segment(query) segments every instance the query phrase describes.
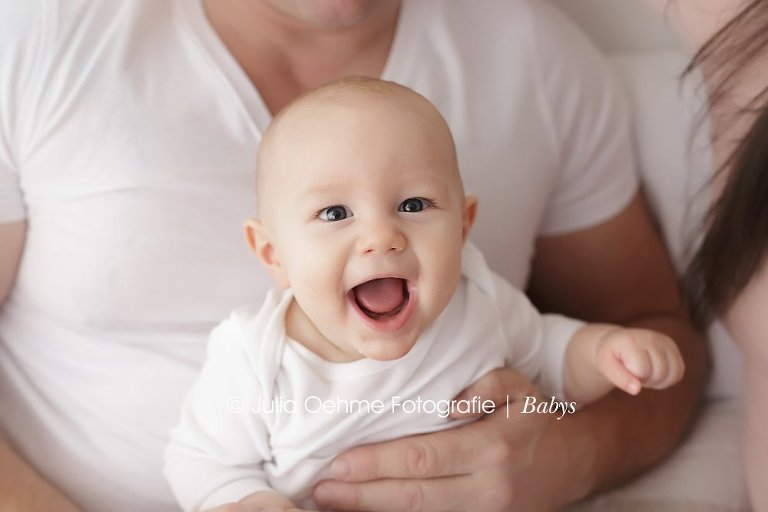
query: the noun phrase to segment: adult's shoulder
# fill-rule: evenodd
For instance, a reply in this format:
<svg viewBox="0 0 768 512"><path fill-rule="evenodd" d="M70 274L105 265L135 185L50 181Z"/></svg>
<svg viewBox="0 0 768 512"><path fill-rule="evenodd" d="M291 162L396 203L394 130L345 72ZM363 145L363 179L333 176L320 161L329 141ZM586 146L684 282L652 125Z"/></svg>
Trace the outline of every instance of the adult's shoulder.
<svg viewBox="0 0 768 512"><path fill-rule="evenodd" d="M2 80L2 93L6 98L10 95L14 105L21 102L30 89L35 89L43 84L52 67L73 58L74 53L71 49L88 42L83 35L86 30L95 30L100 22L115 9L112 2L80 0L0 0L0 80ZM97 29L104 32L103 25Z"/></svg>
<svg viewBox="0 0 768 512"><path fill-rule="evenodd" d="M26 72L32 61L45 44L46 34L46 22L48 8L44 0L28 0L24 1L12 0L0 0L0 71L1 75L18 76Z"/></svg>
<svg viewBox="0 0 768 512"><path fill-rule="evenodd" d="M555 65L570 67L597 65L605 68L605 61L603 55L595 46L586 34L567 16L548 0L516 0L521 16L526 16L526 21L529 25L531 42L534 51L543 67Z"/></svg>
<svg viewBox="0 0 768 512"><path fill-rule="evenodd" d="M6 54L10 51L22 49L18 45L23 44L25 48L37 52L41 50L41 45L50 44L68 35L72 35L72 29L78 26L87 25L89 14L98 10L107 12L111 10L107 2L80 0L0 0L0 51Z"/></svg>
<svg viewBox="0 0 768 512"><path fill-rule="evenodd" d="M455 23L464 30L486 35L493 38L501 45L510 40L517 44L538 44L549 41L552 46L559 41L565 43L577 38L579 44L585 43L589 44L587 39L566 15L562 14L549 0L484 0L480 2L473 0L444 0L440 2L429 2L430 15L436 15L438 10L444 20Z"/></svg>
<svg viewBox="0 0 768 512"><path fill-rule="evenodd" d="M503 86L525 80L526 88L508 89L507 94L522 92L539 107L557 162L557 178L549 197L547 209L540 233L550 235L571 232L606 221L623 209L636 191L633 157L628 119L630 115L624 94L604 56L575 24L549 0L484 0L483 2L459 1L445 6L456 18L463 17L465 25L473 25L476 33L461 33L482 40L485 50L474 47L472 56L479 61L487 53L488 59L477 65L486 71L485 77Z"/></svg>
<svg viewBox="0 0 768 512"><path fill-rule="evenodd" d="M68 49L88 45L96 39L109 36L119 22L140 17L142 23L162 18L164 14L173 11L178 2L156 2L148 0L132 0L124 2L114 2L87 0L0 0L0 51L4 56L24 50L37 56L47 47L58 57L66 56Z"/></svg>
<svg viewBox="0 0 768 512"><path fill-rule="evenodd" d="M530 78L546 78L547 72L556 72L558 76L549 78L556 80L562 78L562 72L588 75L592 73L605 74L606 67L602 56L589 39L572 21L548 0L447 0L415 3L421 0L409 0L410 4L406 12L410 12L418 22L410 25L424 32L422 36L440 47L441 54L448 52L448 47L460 53L465 61L475 62L469 65L482 69L495 69L495 73L503 75L505 71L517 76L521 67L531 69Z"/></svg>
<svg viewBox="0 0 768 512"><path fill-rule="evenodd" d="M14 143L18 138L18 120L25 101L30 95L29 91L33 88L32 77L45 59L46 49L51 47L46 31L46 5L44 0L0 0L0 184L5 189L0 191L3 200L8 200L9 184L13 184L10 188L14 203L11 208L19 213L23 210L21 194L15 174L17 167L16 153L17 149Z"/></svg>
<svg viewBox="0 0 768 512"><path fill-rule="evenodd" d="M28 38L30 34L40 30L46 10L45 0L28 0L24 1L12 0L0 0L0 40L4 43L0 48L7 48L6 43L17 41Z"/></svg>

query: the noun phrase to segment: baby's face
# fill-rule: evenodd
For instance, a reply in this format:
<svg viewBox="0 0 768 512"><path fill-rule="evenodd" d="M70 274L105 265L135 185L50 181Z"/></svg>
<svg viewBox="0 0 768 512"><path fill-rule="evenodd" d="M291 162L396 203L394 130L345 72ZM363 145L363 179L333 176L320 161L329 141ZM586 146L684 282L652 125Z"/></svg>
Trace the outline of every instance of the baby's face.
<svg viewBox="0 0 768 512"><path fill-rule="evenodd" d="M301 113L285 121L262 163L267 176L260 180L260 209L265 232L271 240L274 263L272 272L282 284L292 287L296 299L287 316L287 333L328 359L339 361L354 360L363 356L381 360L398 359L408 352L424 329L440 314L456 289L460 274L462 244L474 214L474 200L465 200L448 132L432 112L416 101L362 101L352 104L321 103L303 106Z"/></svg>

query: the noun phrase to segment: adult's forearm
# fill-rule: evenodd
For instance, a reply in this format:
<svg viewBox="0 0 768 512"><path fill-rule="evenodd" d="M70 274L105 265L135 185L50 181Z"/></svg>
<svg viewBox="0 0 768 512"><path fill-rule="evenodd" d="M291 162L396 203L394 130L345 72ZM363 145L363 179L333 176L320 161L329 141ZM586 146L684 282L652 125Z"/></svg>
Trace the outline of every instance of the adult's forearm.
<svg viewBox="0 0 768 512"><path fill-rule="evenodd" d="M25 240L26 230L26 221L11 223L0 223L0 306L2 306L12 287L20 261Z"/></svg>
<svg viewBox="0 0 768 512"><path fill-rule="evenodd" d="M76 512L80 510L62 493L48 482L28 463L9 447L5 440L0 437L0 512L16 512L20 511L31 512L41 511Z"/></svg>
<svg viewBox="0 0 768 512"><path fill-rule="evenodd" d="M705 342L678 316L657 316L637 320L626 325L652 329L663 332L677 341L686 363L686 373L681 383L662 391L644 390L636 398L617 390L563 421L550 423L542 441L543 456L550 459L567 457L550 467L560 469L559 479L562 485L564 501L573 501L610 488L627 481L657 463L677 446L692 424L704 389L709 369L709 359Z"/></svg>

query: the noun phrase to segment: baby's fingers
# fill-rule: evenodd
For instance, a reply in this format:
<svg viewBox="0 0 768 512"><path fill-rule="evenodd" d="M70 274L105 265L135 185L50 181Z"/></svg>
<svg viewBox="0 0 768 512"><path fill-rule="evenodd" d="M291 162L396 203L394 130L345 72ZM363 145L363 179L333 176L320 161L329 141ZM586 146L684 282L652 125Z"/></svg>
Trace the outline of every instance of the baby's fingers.
<svg viewBox="0 0 768 512"><path fill-rule="evenodd" d="M637 356L627 355L626 350L621 352L615 351L607 351L604 356L600 357L599 362L600 369L607 379L613 384L619 388L630 394L635 395L639 393L642 387L641 380L632 372L628 368L626 364L627 359L640 359L642 354L630 347L630 352L638 352Z"/></svg>
<svg viewBox="0 0 768 512"><path fill-rule="evenodd" d="M659 358L664 362L660 364L658 369L654 368L654 379L646 384L646 387L657 389L664 389L673 385L680 381L684 372L684 363L681 355L675 344L670 339L670 345L659 351Z"/></svg>

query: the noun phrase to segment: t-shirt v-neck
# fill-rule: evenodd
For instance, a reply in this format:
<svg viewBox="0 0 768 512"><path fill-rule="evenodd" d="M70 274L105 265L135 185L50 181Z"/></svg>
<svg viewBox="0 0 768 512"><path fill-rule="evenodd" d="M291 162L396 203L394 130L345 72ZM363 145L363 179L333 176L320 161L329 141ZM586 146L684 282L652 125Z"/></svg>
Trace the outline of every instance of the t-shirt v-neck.
<svg viewBox="0 0 768 512"><path fill-rule="evenodd" d="M239 99L258 133L263 133L273 118L258 90L250 80L245 72L220 38L208 19L202 0L191 2L184 1L180 2L192 30L206 50L212 61L212 65L218 69ZM399 12L397 25L390 50L381 74L381 79L402 83L410 68L407 49L412 45L407 39L418 32L405 25L417 23L420 2L414 2L403 0Z"/></svg>

